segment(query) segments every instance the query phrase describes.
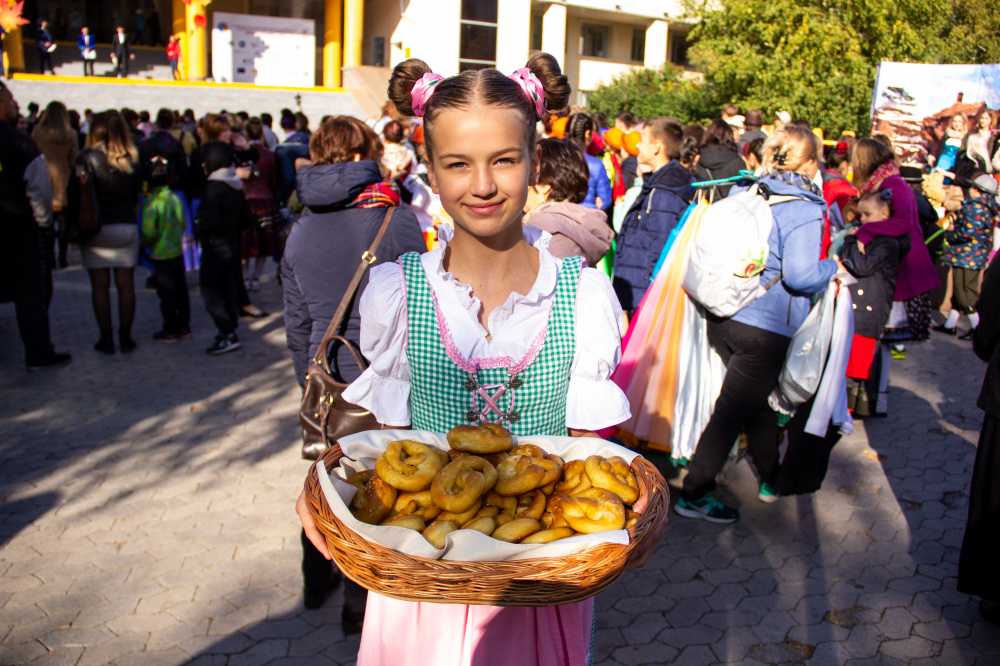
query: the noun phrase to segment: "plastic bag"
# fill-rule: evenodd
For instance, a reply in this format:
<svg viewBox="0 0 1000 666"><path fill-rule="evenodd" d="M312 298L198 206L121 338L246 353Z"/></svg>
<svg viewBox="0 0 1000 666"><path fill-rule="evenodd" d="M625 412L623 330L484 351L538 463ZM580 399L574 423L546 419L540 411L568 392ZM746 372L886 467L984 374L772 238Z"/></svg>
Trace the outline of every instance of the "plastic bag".
<svg viewBox="0 0 1000 666"><path fill-rule="evenodd" d="M786 360L779 379L779 390L789 404L793 406L801 405L814 395L818 389L829 352L833 330L833 321L837 287L837 280L831 280L819 302L814 305L808 315L793 336L786 356Z"/></svg>

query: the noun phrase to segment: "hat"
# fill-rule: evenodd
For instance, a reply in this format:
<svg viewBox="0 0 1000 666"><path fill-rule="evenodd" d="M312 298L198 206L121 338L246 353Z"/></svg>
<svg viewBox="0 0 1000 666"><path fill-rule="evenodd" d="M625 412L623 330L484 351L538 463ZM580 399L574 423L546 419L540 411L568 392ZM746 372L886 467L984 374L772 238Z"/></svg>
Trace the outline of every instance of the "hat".
<svg viewBox="0 0 1000 666"><path fill-rule="evenodd" d="M996 196L998 190L998 183L994 177L986 174L982 174L973 181L973 186L985 193Z"/></svg>
<svg viewBox="0 0 1000 666"><path fill-rule="evenodd" d="M754 110L749 110L746 115L744 121L744 126L748 128L752 127L759 128L762 126L762 115L760 110Z"/></svg>
<svg viewBox="0 0 1000 666"><path fill-rule="evenodd" d="M551 136L561 139L565 137L565 132L568 121L568 116L563 116L552 119L552 129Z"/></svg>
<svg viewBox="0 0 1000 666"><path fill-rule="evenodd" d="M610 128L604 132L604 139L607 145L617 151L621 149L624 137L624 133L618 128Z"/></svg>
<svg viewBox="0 0 1000 666"><path fill-rule="evenodd" d="M782 123L786 124L791 123L792 119L791 114L786 111L779 111L776 115L777 119L781 121Z"/></svg>
<svg viewBox="0 0 1000 666"><path fill-rule="evenodd" d="M641 139L641 132L633 131L625 135L623 142L626 151L630 155L634 156L638 155L638 145Z"/></svg>

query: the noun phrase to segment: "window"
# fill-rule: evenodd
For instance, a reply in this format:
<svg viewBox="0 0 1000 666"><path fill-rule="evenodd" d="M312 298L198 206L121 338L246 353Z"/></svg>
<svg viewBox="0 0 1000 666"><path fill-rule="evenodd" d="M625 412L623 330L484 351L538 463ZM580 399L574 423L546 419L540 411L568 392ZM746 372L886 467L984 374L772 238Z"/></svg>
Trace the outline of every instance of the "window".
<svg viewBox="0 0 1000 666"><path fill-rule="evenodd" d="M639 28L633 30L632 38L631 57L632 61L645 62L645 48L646 30Z"/></svg>
<svg viewBox="0 0 1000 666"><path fill-rule="evenodd" d="M498 0L462 0L461 9L459 63L459 70L478 69L496 66L497 38Z"/></svg>
<svg viewBox="0 0 1000 666"><path fill-rule="evenodd" d="M582 23L581 27L580 48L581 55L595 57L608 57L608 26L586 23Z"/></svg>
<svg viewBox="0 0 1000 666"><path fill-rule="evenodd" d="M673 64L686 67L689 66L688 53L688 42L684 35L675 34L671 36L670 60Z"/></svg>
<svg viewBox="0 0 1000 666"><path fill-rule="evenodd" d="M543 26L543 15L532 15L530 23L530 49L542 50Z"/></svg>

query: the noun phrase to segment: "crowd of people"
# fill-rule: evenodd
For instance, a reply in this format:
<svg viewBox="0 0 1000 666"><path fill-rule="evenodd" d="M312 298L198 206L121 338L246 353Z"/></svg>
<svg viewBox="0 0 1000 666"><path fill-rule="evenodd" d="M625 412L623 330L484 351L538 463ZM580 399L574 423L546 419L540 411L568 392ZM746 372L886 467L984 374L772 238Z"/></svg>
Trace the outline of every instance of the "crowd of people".
<svg viewBox="0 0 1000 666"><path fill-rule="evenodd" d="M57 101L22 116L8 88L0 87L1 210L18 221L5 230L3 280L15 303L29 370L69 363L49 342L47 316L52 268L68 265L67 242L76 244L90 279L99 353L132 352L136 265L148 265L161 305L162 324L152 339L167 344L192 336L186 271L198 267L200 296L217 330L208 355L239 350L238 318L267 316L249 300L270 260L279 264L287 342L300 386L364 252L374 241L389 209L395 213L340 327L342 342L330 355L333 374L350 385L343 398L371 411L384 426L444 431L467 418L467 384L489 368L513 375L528 366L524 381L502 380L519 405L488 404L485 410L516 433L591 435L629 419L635 409L613 378L630 320L637 314L677 231L698 201L715 203L749 192L779 197L759 271L762 291L730 317L706 316L707 342L727 367L711 416L699 437L675 509L679 515L723 524L739 520L739 511L716 498L715 481L741 432L759 478L758 500L771 504L782 494L815 491L782 481L778 419L770 402L792 340L816 300L835 279L851 290L854 334L847 342L848 405L856 417L887 415L890 361L905 358L906 344L929 340L933 310L943 307L942 280L952 279L951 310L935 331L954 336L962 314L981 357L994 356L997 323L977 313L981 275L996 250L998 143L993 112L954 120L933 161L941 180L898 164L889 138L843 136L825 146L808 123L782 112L765 128L761 111L727 108L707 125L622 112L613 119L567 105L569 87L553 58L538 53L511 77L486 69L443 78L415 59L396 66L381 117L366 123L348 116L324 117L313 131L305 114L284 110L276 130L268 114L114 110L76 114ZM593 601L547 609L425 608L370 595L346 580L343 629L361 632L367 611L401 628L391 643L374 631L362 635L362 663L384 663L433 623L453 626L456 644L437 648L458 653L528 621L561 625L568 646L589 642ZM319 606L340 579L301 499L306 606ZM801 435L795 418L787 426L790 440ZM112 282L117 296L117 320L110 299Z"/></svg>

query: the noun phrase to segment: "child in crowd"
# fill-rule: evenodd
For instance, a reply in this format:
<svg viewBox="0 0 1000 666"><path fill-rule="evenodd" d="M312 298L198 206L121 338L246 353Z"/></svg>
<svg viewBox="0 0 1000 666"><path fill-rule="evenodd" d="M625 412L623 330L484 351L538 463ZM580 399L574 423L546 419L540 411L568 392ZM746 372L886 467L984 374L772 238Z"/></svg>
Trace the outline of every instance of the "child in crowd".
<svg viewBox="0 0 1000 666"><path fill-rule="evenodd" d="M240 250L241 228L256 222L243 191L242 180L237 176L234 164L234 150L231 144L220 141L211 141L200 148L207 180L195 222L195 235L201 245L200 287L205 305L218 330L214 343L206 349L207 354L214 355L235 351L242 345L236 335L242 271Z"/></svg>
<svg viewBox="0 0 1000 666"><path fill-rule="evenodd" d="M528 64L509 77L494 69L468 70L448 79L432 73L424 62L410 59L396 66L390 82L390 97L402 115L423 117L429 177L455 227L442 227L441 248L375 267L361 301L361 348L372 365L344 392L344 399L372 410L381 425L442 432L466 421L470 408L468 386L470 376L485 387L506 379L513 387L495 402L474 406L518 434L594 436L593 430L621 422L630 415L626 397L609 379L619 359L623 319L608 278L576 257L558 260L548 250L550 235L521 224L529 189L537 178L536 123L548 108L565 108L570 89L554 57L533 51ZM458 666L501 662L529 666L573 666L590 662L594 600L537 608L404 602L370 592L357 663L361 666L443 664ZM297 508L307 534L322 553L329 551L300 495Z"/></svg>
<svg viewBox="0 0 1000 666"><path fill-rule="evenodd" d="M149 249L149 256L154 268L154 280L163 322L161 329L152 335L154 340L166 343L174 343L181 337L190 337L190 304L183 257L182 236L186 228L184 206L179 197L169 187L169 160L164 156L151 157L148 182L150 190L142 205L141 247Z"/></svg>
<svg viewBox="0 0 1000 666"><path fill-rule="evenodd" d="M638 162L653 171L643 181L642 189L627 213L616 242L614 288L623 309L630 314L637 307L651 280L651 275L667 239L695 195L692 175L679 161L683 145L683 128L674 118L660 117L648 121L642 129L638 152Z"/></svg>
<svg viewBox="0 0 1000 666"><path fill-rule="evenodd" d="M941 258L941 263L951 267L953 293L951 301L952 308L944 325L933 326L933 330L955 336L958 320L963 313L968 317L971 327L968 332L958 337L963 340L971 340L974 331L979 322L976 306L979 296L979 285L980 273L985 267L993 245L993 229L996 221L1000 216L1000 205L997 200L998 183L991 175L980 174L966 190L965 198L955 220L948 223L945 236L948 246Z"/></svg>
<svg viewBox="0 0 1000 666"><path fill-rule="evenodd" d="M382 128L383 148L383 155L381 161L383 172L386 177L393 179L404 177L414 169L416 162L415 152L407 145L403 143L404 135L402 124L397 120L391 120Z"/></svg>
<svg viewBox="0 0 1000 666"><path fill-rule="evenodd" d="M864 383L871 378L871 370L879 340L889 318L895 293L899 263L911 248L911 241L908 234L893 237L878 235L866 245L857 240L853 226L843 240L840 256L843 265L858 281L850 286L854 311L854 335L846 375L858 383L849 387L849 406L857 416L870 416L869 399ZM888 220L891 216L891 194L889 190L867 193L859 202L857 208L861 224Z"/></svg>

